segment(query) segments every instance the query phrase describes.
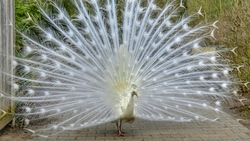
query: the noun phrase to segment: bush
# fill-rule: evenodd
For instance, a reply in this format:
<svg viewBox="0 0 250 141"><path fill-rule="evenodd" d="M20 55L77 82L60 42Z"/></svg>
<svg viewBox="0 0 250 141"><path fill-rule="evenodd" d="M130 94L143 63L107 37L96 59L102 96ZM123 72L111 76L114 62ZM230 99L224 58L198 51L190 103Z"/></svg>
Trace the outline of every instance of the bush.
<svg viewBox="0 0 250 141"><path fill-rule="evenodd" d="M231 55L235 53L232 53L227 55L226 57L232 61L236 68L233 71L234 75L238 77L240 81L245 82L249 82L250 80L250 27L250 22L249 24L250 18L250 1L248 0L242 0L241 2L235 3L234 4L230 10L223 10L223 11L220 17L220 21L221 21L219 25L220 29L218 32L218 41L222 44L226 46L228 48L235 51L236 55ZM240 90L244 93L248 93L249 94L250 92L246 86L242 85Z"/></svg>
<svg viewBox="0 0 250 141"><path fill-rule="evenodd" d="M32 20L40 18L39 10L37 7L37 5L36 0L15 0L15 25L17 29L17 31L22 32L22 33L29 29L33 24L31 20L28 19L30 14L31 17L32 15ZM18 32L16 32L16 45L15 52L16 56L20 56L20 50L22 50L22 45L23 47L22 41L23 43L22 38Z"/></svg>
<svg viewBox="0 0 250 141"><path fill-rule="evenodd" d="M187 2L187 12L193 11L196 9L198 10L202 5L202 12L204 16L206 22L213 22L217 20L220 21L216 24L220 28L216 32L216 36L217 40L216 43L220 45L226 49L236 51L234 52L228 52L224 57L230 60L235 70L232 70L232 74L235 75L242 84L240 87L240 91L243 94L250 94L249 89L243 84L248 84L244 82L250 82L250 27L250 0L240 0L242 1L234 0L209 0L211 1L203 0L195 0ZM201 19L197 21L198 23ZM248 85L250 88L250 83Z"/></svg>

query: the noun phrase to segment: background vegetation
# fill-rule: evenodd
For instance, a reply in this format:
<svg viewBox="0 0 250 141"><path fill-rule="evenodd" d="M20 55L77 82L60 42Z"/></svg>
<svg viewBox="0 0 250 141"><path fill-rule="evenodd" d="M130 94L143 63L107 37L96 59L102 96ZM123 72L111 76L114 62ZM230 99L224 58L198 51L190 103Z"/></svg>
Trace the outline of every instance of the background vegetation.
<svg viewBox="0 0 250 141"><path fill-rule="evenodd" d="M211 1L203 0L191 0L193 1L188 1L187 6L188 12L198 9L198 7L202 6L202 12L204 13L204 17L206 22L212 22L218 20L217 26L220 28L216 32L217 44L222 45L226 49L233 50L224 56L230 60L233 65L234 69L232 72L232 74L238 77L239 81L242 81L243 84L240 87L240 91L242 95L249 96L250 92L246 86L250 87L250 83L249 84L246 82L250 82L250 24L250 0L209 0Z"/></svg>
<svg viewBox="0 0 250 141"><path fill-rule="evenodd" d="M216 32L216 38L217 36L216 44L222 45L225 49L232 50L235 52L228 52L224 57L230 60L233 65L232 75L237 76L238 80L243 82L239 90L242 95L250 97L250 91L246 86L250 87L250 83L245 83L250 81L250 21L250 0L182 0L183 4L186 8L183 12L189 14L193 13L199 10L202 6L202 12L204 15L204 17L200 16L201 17L194 22L200 22L205 20L206 23L211 23L217 20L220 21L216 24L219 28ZM46 0L15 0L16 12L16 25L17 29L21 32L25 32L33 23L27 19L31 14L33 19L40 19L39 10L35 5L40 4ZM63 0L66 8L70 13L74 12L72 5L68 0ZM16 42L16 50L22 49L22 43L21 38L17 33ZM156 0L157 6L162 6L169 0ZM21 51L16 51L17 56ZM249 112L250 111L249 107L246 108Z"/></svg>
<svg viewBox="0 0 250 141"><path fill-rule="evenodd" d="M250 0L209 0L211 1L205 0L193 0L187 2L187 9L188 13L197 9L202 5L202 12L204 13L204 17L206 22L212 22L217 20L219 21L216 25L220 28L216 32L216 36L217 40L216 43L231 51L223 56L230 61L233 66L232 75L235 75L242 84L239 89L240 94L249 99L245 102L244 100L245 105L237 107L236 111L238 111L241 116L247 119L250 119L250 82L250 65Z"/></svg>
<svg viewBox="0 0 250 141"><path fill-rule="evenodd" d="M37 7L37 2L36 4L35 0L15 0L15 23L17 30L17 31L21 32L25 32L31 25L32 27L32 23L29 19L29 15L36 19L39 19L40 15L39 13L39 9ZM17 32L16 41L16 55L18 55L19 56L21 52L17 50L23 49L22 48L22 41L21 37Z"/></svg>

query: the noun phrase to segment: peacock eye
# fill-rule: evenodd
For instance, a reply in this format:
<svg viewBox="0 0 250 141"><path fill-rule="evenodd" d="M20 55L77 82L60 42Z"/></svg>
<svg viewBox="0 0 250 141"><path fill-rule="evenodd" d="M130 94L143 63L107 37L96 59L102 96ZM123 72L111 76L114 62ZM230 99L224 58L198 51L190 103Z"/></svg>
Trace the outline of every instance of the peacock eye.
<svg viewBox="0 0 250 141"><path fill-rule="evenodd" d="M134 84L132 84L132 88L135 89L138 87Z"/></svg>

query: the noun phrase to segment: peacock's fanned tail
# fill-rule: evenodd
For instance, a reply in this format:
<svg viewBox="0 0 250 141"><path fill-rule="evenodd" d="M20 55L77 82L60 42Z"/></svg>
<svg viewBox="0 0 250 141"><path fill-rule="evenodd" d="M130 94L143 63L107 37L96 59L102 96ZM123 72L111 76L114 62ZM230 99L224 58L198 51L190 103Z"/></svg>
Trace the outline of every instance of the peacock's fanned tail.
<svg viewBox="0 0 250 141"><path fill-rule="evenodd" d="M180 121L203 120L213 120L219 117L221 101L228 101L236 87L229 74L231 68L220 55L222 51L206 44L214 37L215 24L190 26L190 23L199 13L187 17L179 15L179 8L175 2L169 2L162 8L158 7L152 0L127 0L118 5L116 0L106 0L105 2L96 0L74 0L75 14L69 15L60 3L50 2L54 13L48 12L41 7L40 11L47 23L42 22L33 28L34 36L21 33L24 38L24 57L14 57L14 64L16 64L16 75L12 76L15 81L14 85L16 96L12 97L23 111L16 114L25 118L26 122L50 122L44 126L37 129L27 129L38 134L45 134L45 130L55 130L59 132L65 130L74 130L118 120L122 113L121 107L126 104L131 89L135 84L138 97L134 97L134 117L142 119L160 121Z"/></svg>

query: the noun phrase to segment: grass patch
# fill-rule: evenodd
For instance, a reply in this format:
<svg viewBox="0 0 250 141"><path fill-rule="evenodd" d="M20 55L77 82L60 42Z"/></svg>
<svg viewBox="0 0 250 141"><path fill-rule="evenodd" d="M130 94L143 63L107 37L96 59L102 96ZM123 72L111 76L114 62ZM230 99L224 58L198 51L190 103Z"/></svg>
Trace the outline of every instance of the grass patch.
<svg viewBox="0 0 250 141"><path fill-rule="evenodd" d="M245 82L250 82L250 27L250 0L209 0L211 1L203 0L195 0L187 2L187 12L191 14L191 11L198 11L200 6L202 9L202 13L205 15L196 21L199 22L205 19L206 22L211 23L217 20L219 21L216 25L220 28L216 32L217 39L216 43L220 45L224 48L230 50L234 50L234 52L228 52L224 57L229 60L232 65L233 69L231 74L234 75L239 79L235 81L244 82L240 85L239 92L243 95L250 95L249 86L250 88L250 83L248 84Z"/></svg>

